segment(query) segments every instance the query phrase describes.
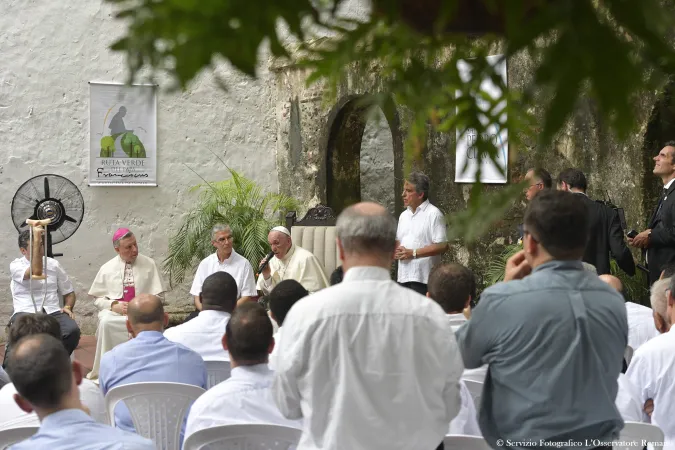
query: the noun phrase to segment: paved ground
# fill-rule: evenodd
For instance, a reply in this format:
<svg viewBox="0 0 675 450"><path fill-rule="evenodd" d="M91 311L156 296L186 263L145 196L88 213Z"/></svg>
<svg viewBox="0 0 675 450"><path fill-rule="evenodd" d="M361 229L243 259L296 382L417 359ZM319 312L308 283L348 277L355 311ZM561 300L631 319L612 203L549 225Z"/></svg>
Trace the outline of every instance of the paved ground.
<svg viewBox="0 0 675 450"><path fill-rule="evenodd" d="M96 336L81 336L79 344L75 351L75 357L85 368L85 374L89 372L92 368L95 354L96 344ZM0 362L4 358L5 348L4 344L0 346Z"/></svg>

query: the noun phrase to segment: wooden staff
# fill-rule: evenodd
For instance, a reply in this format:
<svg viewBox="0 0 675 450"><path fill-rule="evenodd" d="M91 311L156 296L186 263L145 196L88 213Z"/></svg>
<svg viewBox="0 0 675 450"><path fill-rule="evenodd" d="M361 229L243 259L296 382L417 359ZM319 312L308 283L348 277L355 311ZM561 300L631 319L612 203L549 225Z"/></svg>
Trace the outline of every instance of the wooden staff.
<svg viewBox="0 0 675 450"><path fill-rule="evenodd" d="M32 227L31 240L31 247L30 251L31 255L31 278L34 279L41 280L46 278L43 268L44 268L44 261L40 254L40 247L43 243L41 238L46 226L51 223L51 219L36 220L28 219L25 222ZM44 256L46 257L46 252Z"/></svg>

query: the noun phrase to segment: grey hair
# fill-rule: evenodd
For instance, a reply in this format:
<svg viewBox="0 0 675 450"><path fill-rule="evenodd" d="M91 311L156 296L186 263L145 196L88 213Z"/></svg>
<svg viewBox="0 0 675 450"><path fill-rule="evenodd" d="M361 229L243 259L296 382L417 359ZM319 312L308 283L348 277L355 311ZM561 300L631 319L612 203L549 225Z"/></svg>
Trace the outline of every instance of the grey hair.
<svg viewBox="0 0 675 450"><path fill-rule="evenodd" d="M658 313L661 317L669 322L667 319L667 300L666 289L673 289L673 282L675 282L675 277L658 280L653 284L650 290L650 300L651 306L654 312Z"/></svg>
<svg viewBox="0 0 675 450"><path fill-rule="evenodd" d="M415 190L418 194L421 193L423 194L423 200L427 200L430 186L430 181L429 177L421 172L412 172L406 179L409 183L415 186Z"/></svg>
<svg viewBox="0 0 675 450"><path fill-rule="evenodd" d="M353 206L344 210L339 216L336 223L336 233L346 253L363 254L370 254L374 253L387 254L394 252L396 244L396 239L397 223L390 213L385 210L385 214L363 214Z"/></svg>
<svg viewBox="0 0 675 450"><path fill-rule="evenodd" d="M120 244L121 241L127 238L134 236L133 232L130 231L126 233L118 239L114 241L113 240L113 244L114 248L119 248Z"/></svg>
<svg viewBox="0 0 675 450"><path fill-rule="evenodd" d="M211 240L214 240L217 233L225 231L232 231L230 225L228 224L217 223L212 227L211 234Z"/></svg>

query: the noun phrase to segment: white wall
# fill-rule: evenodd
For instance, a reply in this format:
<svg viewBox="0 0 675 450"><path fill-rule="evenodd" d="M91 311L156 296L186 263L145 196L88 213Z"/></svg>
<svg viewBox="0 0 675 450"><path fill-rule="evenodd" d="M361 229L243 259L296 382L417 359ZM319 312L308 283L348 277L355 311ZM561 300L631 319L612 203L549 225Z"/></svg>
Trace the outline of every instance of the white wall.
<svg viewBox="0 0 675 450"><path fill-rule="evenodd" d="M16 189L30 177L45 173L55 173L69 178L81 189L85 202L85 220L73 237L53 249L66 255L60 260L73 280L78 298L76 313L85 333L93 333L96 321L96 312L86 293L100 265L115 255L110 241L113 230L120 226L128 226L137 234L141 252L161 262L167 249L168 235L176 229L182 216L194 202L195 196L187 193L188 188L201 180L183 165L188 165L207 179L215 180L227 177L224 168L208 150L216 152L234 169L255 180L267 189L276 191L278 187L274 153L276 133L272 87L265 67L261 68L259 82L224 70L220 73L229 81L230 92L219 91L209 76L200 77L184 94L159 93L158 102L158 187L135 188L131 187L104 188L87 186L89 159L88 80L123 82L127 78L123 56L109 52L108 47L121 33L124 24L113 20L111 6L96 0L2 0L0 9L0 142L0 203L4 205L4 213L0 218L0 315L0 324L6 324L12 310L8 268L10 261L19 255L16 243L17 233L10 218L10 204ZM168 294L169 302L191 302L183 288Z"/></svg>

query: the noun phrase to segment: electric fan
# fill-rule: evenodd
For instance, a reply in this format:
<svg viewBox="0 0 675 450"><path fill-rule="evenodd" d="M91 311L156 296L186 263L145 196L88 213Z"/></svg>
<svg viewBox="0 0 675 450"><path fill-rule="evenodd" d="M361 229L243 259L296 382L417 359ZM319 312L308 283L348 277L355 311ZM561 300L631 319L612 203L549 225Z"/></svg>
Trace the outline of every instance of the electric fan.
<svg viewBox="0 0 675 450"><path fill-rule="evenodd" d="M84 202L80 191L71 181L61 176L52 174L47 174L34 177L22 184L16 192L12 201L11 214L14 225L20 233L27 226L26 219L36 220L51 219L51 223L46 228L46 253L47 257L62 256L62 254L52 254L52 245L65 241L75 233L82 221L84 213Z"/></svg>

